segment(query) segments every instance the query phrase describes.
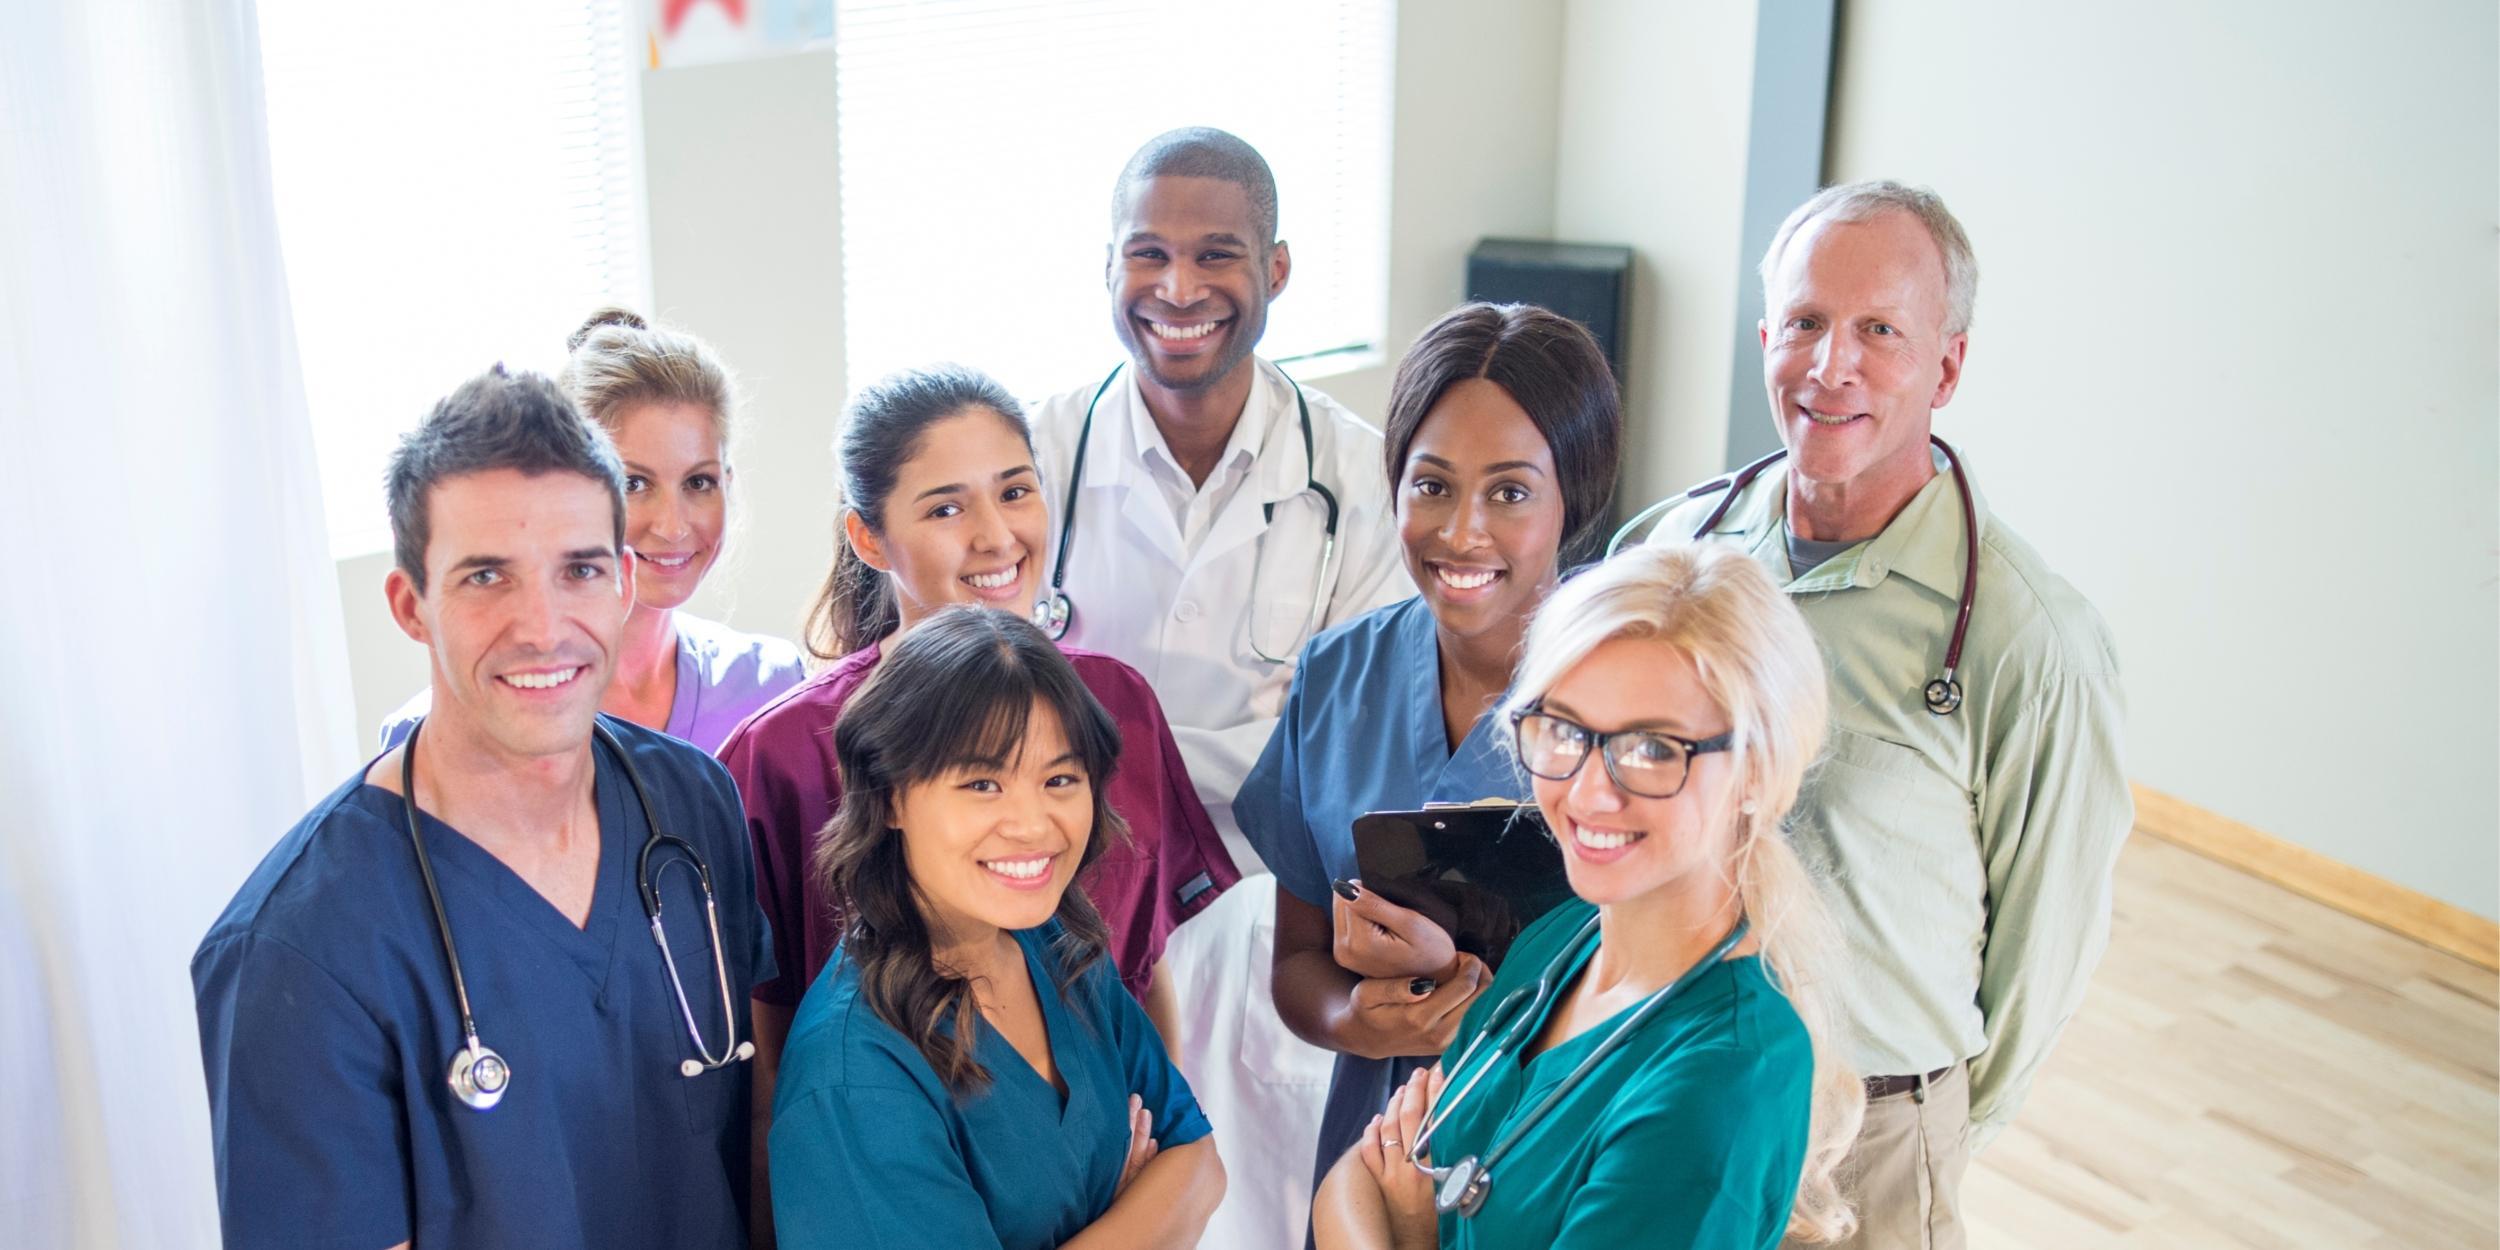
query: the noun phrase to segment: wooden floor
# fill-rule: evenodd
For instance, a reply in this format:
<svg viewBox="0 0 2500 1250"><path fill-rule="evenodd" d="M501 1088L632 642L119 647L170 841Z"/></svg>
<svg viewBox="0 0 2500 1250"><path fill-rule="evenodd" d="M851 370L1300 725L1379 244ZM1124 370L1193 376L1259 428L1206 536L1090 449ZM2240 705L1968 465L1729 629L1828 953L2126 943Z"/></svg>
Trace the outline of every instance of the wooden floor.
<svg viewBox="0 0 2500 1250"><path fill-rule="evenodd" d="M1963 1202L1974 1248L2302 1247L2490 1250L2500 1237L2500 977L2168 844L2140 835L2132 839L2119 868L2112 942L2087 998L2015 1124L1974 1163Z"/></svg>

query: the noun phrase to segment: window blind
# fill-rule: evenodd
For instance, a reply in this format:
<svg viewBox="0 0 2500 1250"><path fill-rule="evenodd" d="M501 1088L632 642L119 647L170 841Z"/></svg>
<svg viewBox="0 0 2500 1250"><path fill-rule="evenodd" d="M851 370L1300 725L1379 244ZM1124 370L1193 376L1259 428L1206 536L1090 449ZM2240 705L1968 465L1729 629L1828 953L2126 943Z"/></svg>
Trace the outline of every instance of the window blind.
<svg viewBox="0 0 2500 1250"><path fill-rule="evenodd" d="M437 0L418 6L315 0L258 0L265 91L280 234L334 550L343 555L381 550L389 540L379 481L391 446L457 383L495 363L553 373L564 363L564 338L600 303L648 307L634 55L623 0Z"/></svg>
<svg viewBox="0 0 2500 1250"><path fill-rule="evenodd" d="M846 354L854 388L897 368L950 359L987 370L1019 395L1037 398L1097 378L1120 357L1103 276L1113 185L1121 165L1144 140L1173 127L1206 124L1232 131L1260 150L1278 178L1280 236L1290 243L1295 267L1259 350L1274 360L1378 344L1385 322L1393 0L840 0L836 24Z"/></svg>

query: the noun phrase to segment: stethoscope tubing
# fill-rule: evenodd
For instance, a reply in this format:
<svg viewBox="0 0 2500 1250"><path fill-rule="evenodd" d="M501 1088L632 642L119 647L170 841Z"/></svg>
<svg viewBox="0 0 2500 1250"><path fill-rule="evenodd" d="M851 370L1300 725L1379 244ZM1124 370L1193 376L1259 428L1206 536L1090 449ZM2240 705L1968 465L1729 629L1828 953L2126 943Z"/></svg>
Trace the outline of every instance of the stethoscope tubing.
<svg viewBox="0 0 2500 1250"><path fill-rule="evenodd" d="M1601 924L1600 917L1591 916L1531 985L1514 991L1497 1004L1484 1029L1461 1052L1452 1074L1464 1073L1478 1048L1490 1039L1492 1047L1482 1064L1452 1094L1446 1095L1408 1150L1409 1162L1441 1183L1456 1175L1462 1180L1457 1192L1436 1193L1437 1209L1470 1218L1479 1209L1492 1181L1494 1167L1601 1064L1620 1050L1626 1038L1688 985L1727 958L1750 929L1742 913L1713 949L1671 982L1645 999L1524 1114L1516 1117L1489 1149L1443 1168L1422 1163L1432 1137L1486 1075L1520 1042L1519 1026L1536 1021L1558 991L1557 974L1577 957L1580 947Z"/></svg>
<svg viewBox="0 0 2500 1250"><path fill-rule="evenodd" d="M1099 402L1129 365L1124 361L1110 372L1089 399L1072 461L1047 593L1036 603L1031 619L1054 640L1064 639L1074 617L1073 603L1064 586L1083 483L1085 459ZM1294 390L1306 462L1306 492L1316 495L1325 509L1323 550L1311 605L1296 642L1284 657L1269 655L1259 644L1254 628L1248 639L1253 655L1270 664L1286 663L1319 622L1323 606L1321 594L1330 583L1337 554L1341 507L1334 493L1316 477L1315 437L1306 395L1297 381L1280 369L1279 373ZM1266 505L1265 520L1273 524L1273 503Z"/></svg>
<svg viewBox="0 0 2500 1250"><path fill-rule="evenodd" d="M594 740L614 753L644 816L647 835L636 856L637 889L677 1005L699 1057L681 1062L680 1073L689 1078L752 1057L754 1043L737 1041L735 1005L728 982L714 890L708 867L690 843L664 832L646 788L627 752L607 727L593 721ZM441 941L459 1012L465 1046L455 1054L449 1083L459 1101L479 1111L496 1105L510 1076L507 1062L481 1043L452 929L419 825L414 773L417 744L425 721L420 717L404 742L401 772L403 815ZM662 923L663 905L650 864L654 852L669 846L683 853L683 863L696 874L703 901L727 1035L725 1046L717 1056L705 1040L695 1018ZM472 1071L489 1060L498 1075L489 1083L471 1081ZM658 870L663 871L676 860L665 860Z"/></svg>
<svg viewBox="0 0 2500 1250"><path fill-rule="evenodd" d="M1922 698L1931 713L1941 716L1956 712L1964 699L1958 675L1975 601L1980 533L1972 490L1957 452L1941 438L1930 434L1930 444L1943 453L1957 490L1965 535L1965 563L1957 600L1955 620L1940 675L1922 689ZM1630 536L1672 508L1721 491L1725 493L1692 535L1697 542L1716 528L1745 489L1765 471L1788 455L1784 448L1768 454L1736 470L1644 508L1616 531L1605 548L1608 558L1618 553Z"/></svg>

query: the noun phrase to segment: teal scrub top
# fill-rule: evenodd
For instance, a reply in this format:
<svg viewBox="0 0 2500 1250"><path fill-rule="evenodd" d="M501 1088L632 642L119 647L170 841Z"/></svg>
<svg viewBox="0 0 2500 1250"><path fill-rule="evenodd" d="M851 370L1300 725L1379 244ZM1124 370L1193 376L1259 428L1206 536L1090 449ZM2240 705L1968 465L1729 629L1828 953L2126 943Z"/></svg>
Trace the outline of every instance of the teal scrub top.
<svg viewBox="0 0 2500 1250"><path fill-rule="evenodd" d="M1441 1216L1439 1244L1447 1250L1533 1246L1543 1250L1615 1250L1621 1246L1775 1248L1784 1235L1803 1165L1811 1110L1813 1063L1808 1033L1756 957L1724 960L1685 986L1569 1092L1493 1169L1493 1187L1475 1217ZM1484 1152L1637 1008L1631 1007L1521 1066L1517 1046L1506 1046L1428 1144L1433 1162L1445 1165ZM1443 1061L1453 1095L1505 1037L1490 1038L1461 1073L1456 1063L1469 1042L1484 1032L1496 1005L1553 966L1555 993L1516 1035L1528 1045L1589 963L1598 938L1572 941L1596 909L1575 898L1523 930L1490 989L1471 1007Z"/></svg>
<svg viewBox="0 0 2500 1250"><path fill-rule="evenodd" d="M1164 1149L1197 1141L1211 1130L1146 1016L1105 957L1060 992L1055 923L1015 933L1041 1001L1053 1059L1068 1088L1065 1100L984 1020L974 1052L992 1079L982 1092L958 1100L912 1043L877 1016L861 995L856 965L838 949L799 1006L779 1071L768 1143L778 1243L789 1250L960 1247L969 1250L1047 1250L1071 1239L1110 1208L1129 1144L1127 1097L1140 1094Z"/></svg>

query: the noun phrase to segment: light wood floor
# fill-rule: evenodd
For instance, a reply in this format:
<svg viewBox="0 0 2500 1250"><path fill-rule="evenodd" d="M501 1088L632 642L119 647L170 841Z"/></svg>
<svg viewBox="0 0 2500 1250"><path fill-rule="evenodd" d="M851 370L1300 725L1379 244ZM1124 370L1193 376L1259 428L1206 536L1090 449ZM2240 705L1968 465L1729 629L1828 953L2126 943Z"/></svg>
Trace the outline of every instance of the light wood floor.
<svg viewBox="0 0 2500 1250"><path fill-rule="evenodd" d="M2196 1247L2471 1248L2500 1247L2500 977L2173 846L2138 834L2121 857L2110 948L2085 1001L2017 1121L1972 1167L1963 1202L1975 1248Z"/></svg>

